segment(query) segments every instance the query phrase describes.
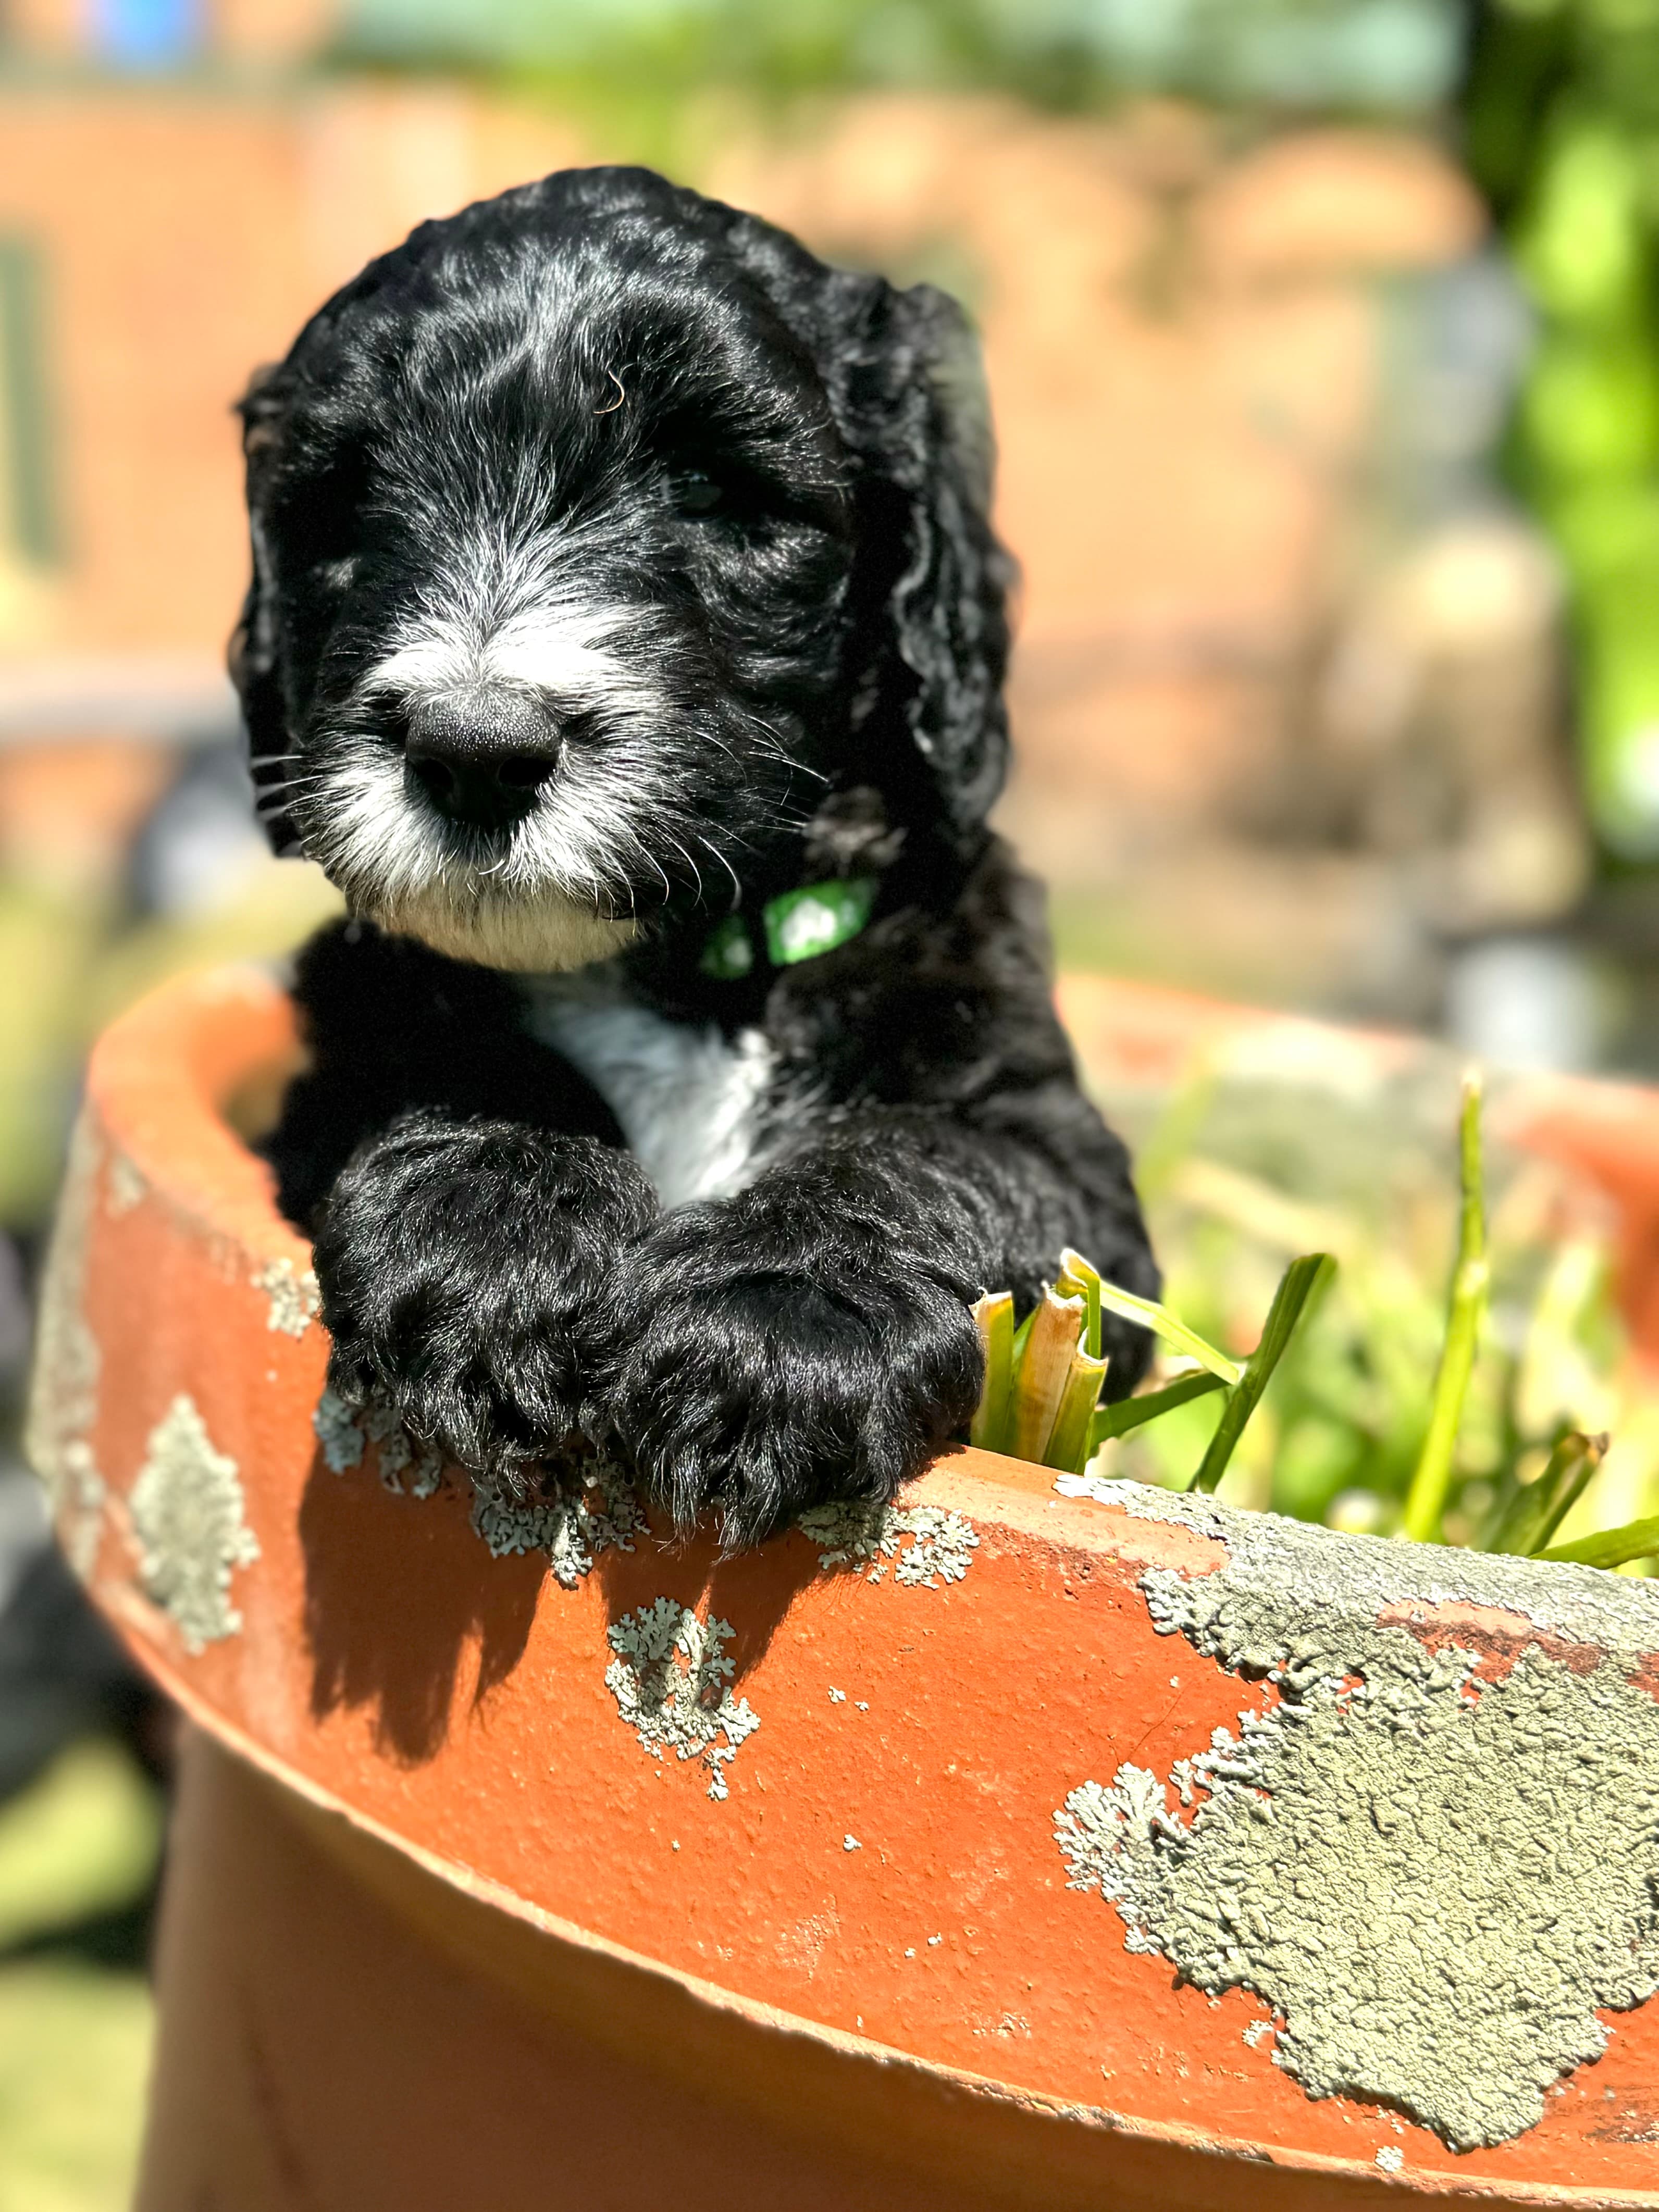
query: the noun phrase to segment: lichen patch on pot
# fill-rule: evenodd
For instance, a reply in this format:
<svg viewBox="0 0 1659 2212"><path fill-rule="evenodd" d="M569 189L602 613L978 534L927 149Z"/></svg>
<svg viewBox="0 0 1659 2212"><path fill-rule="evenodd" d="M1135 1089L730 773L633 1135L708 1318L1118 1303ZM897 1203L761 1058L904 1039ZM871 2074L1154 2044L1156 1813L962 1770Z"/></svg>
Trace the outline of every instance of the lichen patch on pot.
<svg viewBox="0 0 1659 2212"><path fill-rule="evenodd" d="M181 1393L151 1432L143 1463L130 1497L130 1508L140 1552L139 1577L148 1595L171 1615L189 1652L199 1652L208 1643L238 1633L243 1622L228 1597L234 1570L252 1565L259 1556L258 1542L244 1519L245 1499L235 1460L215 1449L195 1401Z"/></svg>
<svg viewBox="0 0 1659 2212"><path fill-rule="evenodd" d="M92 1572L101 1539L106 1486L95 1461L91 1440L97 1418L102 1354L83 1310L88 1247L102 1160L102 1147L91 1115L83 1112L73 1134L38 1308L35 1355L25 1442L26 1455L43 1483L66 1555L83 1580Z"/></svg>
<svg viewBox="0 0 1659 2212"><path fill-rule="evenodd" d="M255 1271L252 1279L255 1286L264 1293L268 1302L267 1328L297 1339L301 1338L321 1307L318 1279L311 1269L298 1270L286 1256L271 1260Z"/></svg>
<svg viewBox="0 0 1659 2212"><path fill-rule="evenodd" d="M1206 1576L1150 1567L1139 1582L1159 1632L1180 1634L1230 1670L1264 1670L1272 1701L1164 1778L1131 1764L1073 1789L1055 1823L1073 1887L1097 1890L1118 1908L1129 1949L1160 1953L1203 1990L1249 1988L1274 2008L1274 2060L1312 2094L1390 2102L1462 2149L1506 2141L1537 2123L1556 2079L1606 2046L1599 2010L1630 2008L1659 1990L1659 1704L1632 1679L1659 1643L1659 1594L1626 1579L1321 1530L1139 1486L1071 1478L1060 1486L1145 1516L1182 1521L1224 1542L1228 1563ZM1479 1679L1474 1651L1433 1648L1399 1621L1401 1610L1461 1601L1494 1607L1541 1631L1498 1680Z"/></svg>
<svg viewBox="0 0 1659 2212"><path fill-rule="evenodd" d="M897 1583L931 1589L963 1580L981 1540L972 1522L962 1513L933 1506L903 1508L854 1502L817 1507L801 1515L795 1525L821 1547L819 1565L825 1569L846 1565L873 1584L883 1580L890 1563Z"/></svg>
<svg viewBox="0 0 1659 2212"><path fill-rule="evenodd" d="M96 1466L90 1444L78 1438L64 1445L59 1460L53 1511L60 1541L73 1571L82 1582L91 1579L102 1539L108 1488Z"/></svg>
<svg viewBox="0 0 1659 2212"><path fill-rule="evenodd" d="M736 1668L722 1650L735 1634L729 1622L711 1616L705 1623L692 1610L664 1595L629 1613L611 1627L608 1638L616 1655L604 1676L624 1721L654 1759L671 1748L678 1760L701 1759L711 1772L708 1796L722 1801L728 1794L724 1771L761 1723L745 1698L733 1698L729 1685Z"/></svg>
<svg viewBox="0 0 1659 2212"><path fill-rule="evenodd" d="M327 1466L334 1472L341 1474L361 1464L368 1437L356 1410L331 1387L325 1387L313 1413L313 1425Z"/></svg>
<svg viewBox="0 0 1659 2212"><path fill-rule="evenodd" d="M632 1552L635 1539L646 1527L645 1516L628 1480L611 1461L600 1455L569 1460L540 1477L542 1486L522 1496L475 1475L471 1524L494 1558L543 1551L547 1554L554 1577L566 1589L574 1589L592 1569L597 1556L611 1548ZM313 1423L325 1462L337 1474L362 1466L367 1449L373 1446L380 1481L392 1493L423 1501L441 1488L445 1462L441 1453L409 1432L394 1407L376 1399L356 1407L328 1386L313 1412Z"/></svg>
<svg viewBox="0 0 1659 2212"><path fill-rule="evenodd" d="M392 1407L377 1403L364 1409L361 1420L367 1437L375 1446L380 1478L384 1486L393 1493L422 1500L434 1495L441 1485L444 1462L441 1452L412 1436Z"/></svg>
<svg viewBox="0 0 1659 2212"><path fill-rule="evenodd" d="M328 1467L339 1474L362 1464L366 1447L374 1446L380 1478L387 1490L420 1500L434 1496L442 1483L443 1461L440 1454L410 1434L394 1407L377 1401L356 1408L330 1387L325 1387L313 1415L313 1425Z"/></svg>
<svg viewBox="0 0 1659 2212"><path fill-rule="evenodd" d="M496 1558L539 1550L547 1553L553 1575L563 1588L573 1589L592 1571L596 1556L609 1549L633 1552L635 1537L645 1528L645 1518L631 1486L614 1464L601 1455L573 1463L552 1488L520 1500L505 1491L479 1488L475 1496L471 1525Z"/></svg>
<svg viewBox="0 0 1659 2212"><path fill-rule="evenodd" d="M146 1195L147 1185L138 1169L123 1152L112 1152L110 1157L106 1181L106 1203L107 1212L113 1218L119 1218L135 1209Z"/></svg>

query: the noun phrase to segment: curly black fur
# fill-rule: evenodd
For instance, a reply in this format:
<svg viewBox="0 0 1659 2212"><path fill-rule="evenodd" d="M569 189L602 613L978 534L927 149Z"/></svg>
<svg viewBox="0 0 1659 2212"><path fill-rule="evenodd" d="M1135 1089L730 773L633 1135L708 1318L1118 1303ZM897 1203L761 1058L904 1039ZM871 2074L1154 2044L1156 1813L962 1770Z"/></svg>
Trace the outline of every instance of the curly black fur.
<svg viewBox="0 0 1659 2212"><path fill-rule="evenodd" d="M576 1424L621 1449L681 1522L716 1507L729 1540L752 1540L828 1498L884 1498L967 1428L981 1372L969 1304L988 1286L1033 1299L1067 1243L1143 1293L1158 1286L1122 1147L1083 1097L1051 1003L1040 902L985 821L1006 769L1006 559L988 528L989 437L966 326L943 294L826 268L776 230L635 169L568 172L421 229L330 301L244 402L255 576L232 654L272 842L321 860L357 916L307 948L295 981L313 1054L270 1145L285 1209L314 1234L337 1388L388 1394L415 1430L492 1477L550 1450ZM757 918L780 895L837 875L878 881L870 926L817 957L773 967ZM734 911L749 923L750 972L721 981L702 965L711 931ZM1146 1340L1109 1324L1112 1395L1144 1371Z"/></svg>

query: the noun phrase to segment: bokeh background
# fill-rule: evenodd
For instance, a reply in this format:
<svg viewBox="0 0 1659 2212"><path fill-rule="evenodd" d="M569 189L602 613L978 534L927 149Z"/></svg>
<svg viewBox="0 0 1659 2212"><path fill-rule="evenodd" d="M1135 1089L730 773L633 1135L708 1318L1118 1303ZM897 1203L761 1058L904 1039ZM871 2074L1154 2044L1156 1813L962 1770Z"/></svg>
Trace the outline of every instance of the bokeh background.
<svg viewBox="0 0 1659 2212"><path fill-rule="evenodd" d="M1024 566L1013 703L1020 763L1002 819L1050 883L1061 960L1328 1014L1426 1027L1509 1065L1659 1070L1659 0L12 0L0 10L0 1427L9 1435L27 1358L29 1290L88 1036L150 980L203 957L280 952L331 903L310 871L267 860L252 829L222 655L246 568L233 399L329 290L418 221L566 163L637 159L787 224L828 258L951 289L982 331L1001 450L1000 525ZM0 1477L0 2212L110 2212L125 2201L149 2031L142 1966L159 1834L159 1722L42 1563L34 1493L9 1462Z"/></svg>

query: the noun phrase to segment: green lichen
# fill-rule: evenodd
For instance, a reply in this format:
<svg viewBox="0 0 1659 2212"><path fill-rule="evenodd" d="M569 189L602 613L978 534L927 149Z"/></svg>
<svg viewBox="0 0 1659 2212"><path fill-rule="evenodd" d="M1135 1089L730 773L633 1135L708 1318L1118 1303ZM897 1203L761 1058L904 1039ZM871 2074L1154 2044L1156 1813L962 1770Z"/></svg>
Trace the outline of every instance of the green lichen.
<svg viewBox="0 0 1659 2212"><path fill-rule="evenodd" d="M142 1202L147 1193L146 1182L137 1167L124 1153L112 1152L110 1158L106 1182L106 1208L112 1218L119 1218L133 1210Z"/></svg>
<svg viewBox="0 0 1659 2212"><path fill-rule="evenodd" d="M671 1749L680 1761L700 1759L711 1772L708 1796L719 1802L728 1796L724 1770L761 1723L746 1698L733 1699L729 1686L736 1668L721 1649L735 1634L730 1624L713 1616L705 1623L690 1609L665 1596L629 1614L611 1627L608 1638L616 1655L605 1674L623 1721L634 1729L642 1747L656 1758Z"/></svg>
<svg viewBox="0 0 1659 2212"><path fill-rule="evenodd" d="M388 1491L420 1500L434 1496L441 1485L444 1463L441 1453L410 1435L394 1407L378 1399L356 1408L331 1388L325 1388L313 1413L313 1424L327 1464L334 1473L343 1474L362 1464L367 1446L374 1445L380 1479Z"/></svg>
<svg viewBox="0 0 1659 2212"><path fill-rule="evenodd" d="M92 1438L98 1414L102 1354L83 1310L88 1246L104 1152L91 1115L84 1112L73 1134L37 1312L35 1353L25 1440L26 1454L45 1487L61 1541L72 1565L83 1579L91 1575L101 1541L107 1488L94 1457Z"/></svg>
<svg viewBox="0 0 1659 2212"><path fill-rule="evenodd" d="M900 1509L884 1504L853 1502L814 1508L799 1516L796 1526L821 1547L820 1567L848 1566L873 1584L883 1580L891 1563L896 1581L904 1585L931 1589L963 1580L981 1539L965 1515L930 1505Z"/></svg>
<svg viewBox="0 0 1659 2212"><path fill-rule="evenodd" d="M543 1490L522 1500L502 1490L479 1486L475 1495L471 1523L495 1557L543 1550L549 1558L554 1577L565 1589L573 1589L592 1571L596 1556L611 1548L633 1552L635 1537L645 1528L644 1516L630 1485L611 1462L599 1455L564 1463L546 1476Z"/></svg>
<svg viewBox="0 0 1659 2212"><path fill-rule="evenodd" d="M343 1474L362 1463L368 1437L355 1409L331 1387L325 1387L313 1415L313 1425L327 1466L336 1474Z"/></svg>
<svg viewBox="0 0 1659 2212"><path fill-rule="evenodd" d="M1219 1538L1229 1558L1210 1574L1149 1568L1139 1581L1159 1632L1181 1635L1228 1669L1265 1672L1270 1699L1163 1778L1132 1763L1072 1790L1055 1824L1073 1887L1097 1891L1117 1907L1130 1950L1161 1953L1201 1990L1250 1989L1274 2009L1274 2060L1313 2094L1392 2103L1461 2149L1505 2142L1537 2123L1550 2085L1607 2045L1599 2010L1630 2008L1659 1991L1659 1703L1632 1678L1659 1644L1659 1592L1607 1576L1319 1530L1133 1486L1080 1478L1056 1486ZM1523 1647L1502 1680L1478 1680L1473 1650L1427 1649L1407 1622L1433 1607L1459 1601L1499 1608L1517 1620Z"/></svg>
<svg viewBox="0 0 1659 2212"><path fill-rule="evenodd" d="M188 1395L180 1394L149 1435L146 1455L129 1501L139 1551L139 1577L148 1595L171 1615L191 1653L240 1632L243 1620L228 1598L234 1570L252 1565L259 1556L259 1544L244 1518L245 1500L235 1461L214 1449L198 1409Z"/></svg>
<svg viewBox="0 0 1659 2212"><path fill-rule="evenodd" d="M394 1408L386 1403L375 1401L362 1409L358 1419L366 1439L375 1447L379 1475L383 1486L393 1493L422 1500L434 1495L441 1485L444 1462L441 1452L412 1436Z"/></svg>
<svg viewBox="0 0 1659 2212"><path fill-rule="evenodd" d="M252 1284L265 1294L268 1303L267 1328L301 1339L321 1305L318 1278L310 1269L296 1270L292 1261L285 1257L272 1260L253 1273Z"/></svg>
<svg viewBox="0 0 1659 2212"><path fill-rule="evenodd" d="M617 1468L602 1455L562 1456L530 1478L538 1486L522 1493L480 1474L472 1475L471 1525L494 1558L545 1552L554 1577L565 1589L574 1589L592 1569L595 1557L611 1548L630 1551L647 1522L634 1492ZM313 1426L327 1466L341 1474L362 1465L366 1451L373 1446L380 1479L392 1493L423 1501L441 1488L445 1462L437 1449L412 1436L394 1408L378 1398L356 1407L328 1387L313 1414Z"/></svg>

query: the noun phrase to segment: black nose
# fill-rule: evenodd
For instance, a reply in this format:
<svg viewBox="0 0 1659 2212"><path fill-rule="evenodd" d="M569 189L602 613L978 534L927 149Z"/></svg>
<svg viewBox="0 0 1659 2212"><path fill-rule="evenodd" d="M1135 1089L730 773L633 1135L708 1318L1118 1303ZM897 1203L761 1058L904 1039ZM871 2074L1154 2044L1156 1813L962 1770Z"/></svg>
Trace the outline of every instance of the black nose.
<svg viewBox="0 0 1659 2212"><path fill-rule="evenodd" d="M528 690L505 688L447 696L422 702L409 712L404 747L409 768L437 811L451 821L496 830L510 827L527 814L556 763L561 741L554 719L540 698Z"/></svg>

